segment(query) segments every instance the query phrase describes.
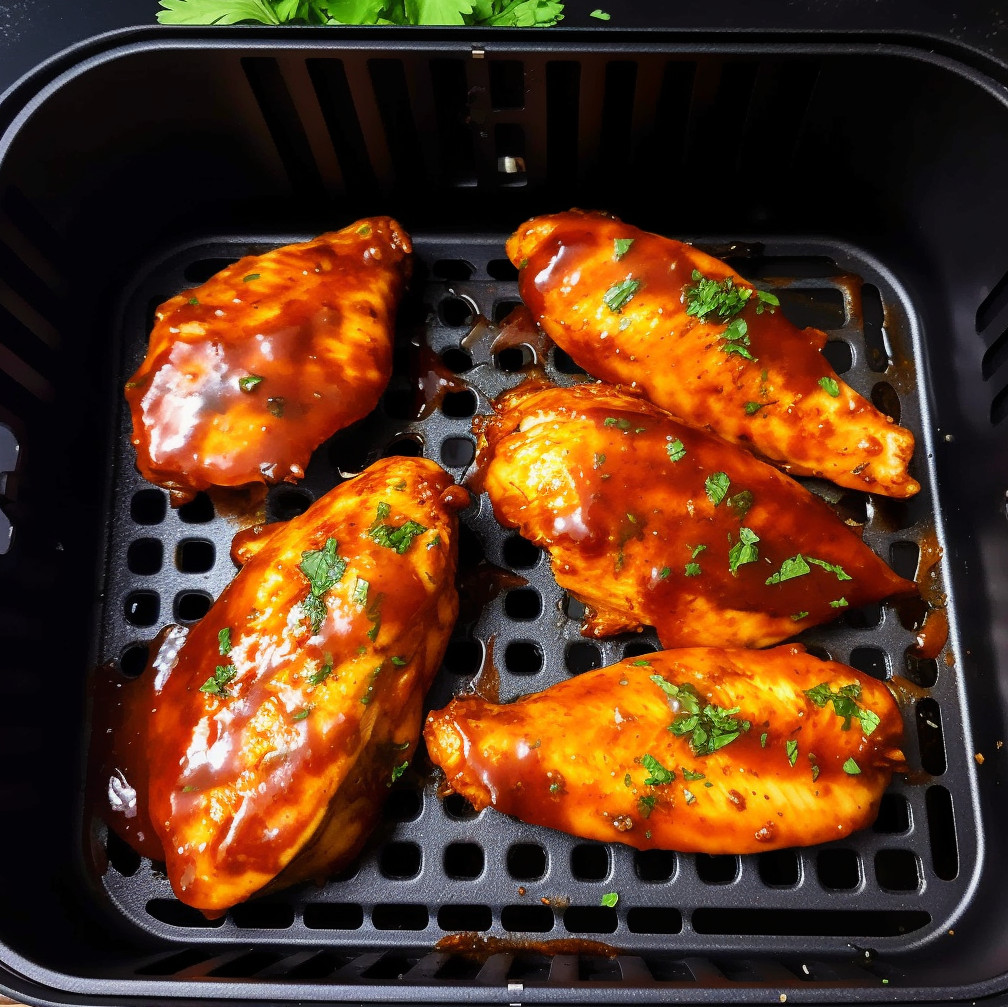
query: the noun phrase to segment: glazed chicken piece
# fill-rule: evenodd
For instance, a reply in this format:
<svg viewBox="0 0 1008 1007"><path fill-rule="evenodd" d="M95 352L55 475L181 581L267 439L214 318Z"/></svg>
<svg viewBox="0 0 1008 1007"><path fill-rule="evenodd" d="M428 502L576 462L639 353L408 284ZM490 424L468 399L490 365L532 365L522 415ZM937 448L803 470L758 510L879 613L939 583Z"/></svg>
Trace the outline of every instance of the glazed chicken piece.
<svg viewBox="0 0 1008 1007"><path fill-rule="evenodd" d="M842 609L915 591L915 585L897 576L821 501L791 479L740 448L680 422L641 397L600 383L563 389L529 383L498 399L496 416L479 424L478 473L472 484L488 492L497 520L549 551L556 581L589 607L582 632L598 637L654 625L664 646L764 646L781 641L807 627L834 619Z"/></svg>
<svg viewBox="0 0 1008 1007"><path fill-rule="evenodd" d="M642 850L655 848L715 854L742 854L836 840L872 823L893 772L904 768L901 713L884 685L841 664L821 661L794 645L763 651L691 649L655 653L580 675L504 706L468 695L429 715L423 733L429 754L445 773L449 787L469 800L477 810L490 806L532 824L547 826L588 839L622 842Z"/></svg>
<svg viewBox="0 0 1008 1007"><path fill-rule="evenodd" d="M606 381L638 388L651 400L692 425L703 427L749 448L792 474L823 476L842 486L902 498L918 493L920 486L906 471L914 449L914 436L885 416L841 380L821 352L827 335L813 328L799 330L784 317L774 296L755 289L724 263L688 245L644 231L606 215L574 211L534 218L517 230L507 243L508 256L519 269L519 292L541 328L586 371Z"/></svg>
<svg viewBox="0 0 1008 1007"><path fill-rule="evenodd" d="M327 876L355 856L374 824L390 782L406 768L418 741L424 696L441 661L459 607L455 585L457 511L469 498L433 461L397 458L384 460L322 497L304 514L261 535L240 572L170 660L152 677L146 738L147 766L132 787L148 795L150 818L162 846L172 887L181 900L213 916L267 887Z"/></svg>
<svg viewBox="0 0 1008 1007"><path fill-rule="evenodd" d="M126 385L139 471L146 479L171 491L174 504L183 503L201 489L301 480L312 450L334 433L371 412L391 377L394 315L410 269L411 239L395 220L377 216L309 241L238 260L197 288L185 291L160 305L144 361Z"/></svg>

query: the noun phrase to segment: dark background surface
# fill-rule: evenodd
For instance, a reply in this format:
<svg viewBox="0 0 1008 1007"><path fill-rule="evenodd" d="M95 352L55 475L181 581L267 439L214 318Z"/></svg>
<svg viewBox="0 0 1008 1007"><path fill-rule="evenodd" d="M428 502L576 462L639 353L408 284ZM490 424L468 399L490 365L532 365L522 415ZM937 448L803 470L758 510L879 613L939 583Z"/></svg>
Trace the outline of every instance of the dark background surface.
<svg viewBox="0 0 1008 1007"><path fill-rule="evenodd" d="M773 31L860 32L883 39L906 35L931 39L935 47L964 46L1008 69L1008 7L989 0L751 0L567 0L564 21L555 30L590 27L602 32L647 28L684 31L743 29ZM42 61L68 47L99 34L124 28L149 27L156 23L157 0L0 0L0 93ZM613 18L607 23L589 17L589 11L598 8L609 11Z"/></svg>

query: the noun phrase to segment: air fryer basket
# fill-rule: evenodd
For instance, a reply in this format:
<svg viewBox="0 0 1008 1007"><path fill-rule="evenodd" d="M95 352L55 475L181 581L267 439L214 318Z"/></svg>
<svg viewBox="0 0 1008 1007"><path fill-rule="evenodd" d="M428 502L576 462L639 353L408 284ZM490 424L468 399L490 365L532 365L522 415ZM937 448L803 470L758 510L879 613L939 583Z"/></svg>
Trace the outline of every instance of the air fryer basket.
<svg viewBox="0 0 1008 1007"><path fill-rule="evenodd" d="M576 33L311 34L161 33L125 34L47 71L31 99L0 105L0 507L0 788L7 827L0 834L0 984L25 997L67 1002L150 997L523 1002L967 999L1008 990L1008 919L1000 781L1008 659L1006 632L1008 385L1008 111L1004 86L968 66L921 50L834 42L628 37L602 43ZM523 351L491 352L492 328L518 300L514 271L502 253L506 233L529 215L576 205L609 209L635 224L699 242L777 293L793 320L829 331L828 357L853 385L916 432L921 496L903 504L814 484L899 572L918 578L935 607L947 603L949 642L934 659L914 656L921 613L871 607L802 637L808 646L883 678L900 676L911 774L893 781L875 828L828 846L741 858L648 853L576 840L441 797L423 757L391 790L380 827L354 868L322 887L306 886L245 904L212 923L174 900L162 872L109 836L81 799L90 726L89 677L105 661L135 676L160 625L197 620L233 574L227 551L234 525L203 496L176 511L136 474L120 386L142 356L154 305L238 257L374 213L395 214L414 236L418 268L398 323L395 375L376 413L318 449L302 484L269 491L269 519L287 518L380 453L423 453L462 478L472 459L471 417L522 377ZM577 634L578 608L555 584L544 556L495 522L484 497L462 517L463 613L429 704L497 676L503 700L658 645L651 633L595 642ZM473 930L492 943L479 956L434 946L443 936ZM543 364L562 383L584 377L555 349Z"/></svg>

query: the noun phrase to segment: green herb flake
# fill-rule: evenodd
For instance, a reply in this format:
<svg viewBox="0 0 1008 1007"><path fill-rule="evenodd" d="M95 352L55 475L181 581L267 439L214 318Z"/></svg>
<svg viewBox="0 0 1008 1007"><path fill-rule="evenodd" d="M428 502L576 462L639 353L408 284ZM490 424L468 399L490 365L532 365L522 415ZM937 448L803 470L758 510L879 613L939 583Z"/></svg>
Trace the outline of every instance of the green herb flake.
<svg viewBox="0 0 1008 1007"><path fill-rule="evenodd" d="M702 574L702 569L699 563L693 562L688 562L684 568L684 576L691 578Z"/></svg>
<svg viewBox="0 0 1008 1007"><path fill-rule="evenodd" d="M845 597L840 597L839 599L829 601L829 606L836 609L841 608L848 607L849 604Z"/></svg>
<svg viewBox="0 0 1008 1007"><path fill-rule="evenodd" d="M649 818L655 806L657 799L655 795L647 795L638 798L638 809L645 819Z"/></svg>
<svg viewBox="0 0 1008 1007"><path fill-rule="evenodd" d="M200 303L197 297L193 296L188 299L188 304L192 306L198 306Z"/></svg>
<svg viewBox="0 0 1008 1007"><path fill-rule="evenodd" d="M391 782L394 782L403 776L409 765L409 761L405 760L400 764L393 767L391 773Z"/></svg>
<svg viewBox="0 0 1008 1007"><path fill-rule="evenodd" d="M632 662L632 666L647 667L651 667L651 662L645 658L641 658Z"/></svg>
<svg viewBox="0 0 1008 1007"><path fill-rule="evenodd" d="M722 472L715 472L706 478L705 483L705 487L706 493L712 504L716 507L722 502L726 495L730 484L730 479L726 473Z"/></svg>
<svg viewBox="0 0 1008 1007"><path fill-rule="evenodd" d="M558 793L561 789L561 784L558 782L554 782L550 784L549 791L552 793Z"/></svg>
<svg viewBox="0 0 1008 1007"><path fill-rule="evenodd" d="M633 278L628 278L623 281L613 285L607 290L603 298L604 304L614 313L619 313L633 297L641 286L641 281Z"/></svg>
<svg viewBox="0 0 1008 1007"><path fill-rule="evenodd" d="M401 555L406 552L416 537L426 531L426 527L409 518L404 524L397 527L390 524L380 524L376 521L368 530L369 537L378 544L392 550ZM388 515L388 509L383 515L381 509L382 505L379 505L378 522Z"/></svg>
<svg viewBox="0 0 1008 1007"><path fill-rule="evenodd" d="M369 583L366 579L356 576L352 596L352 600L361 607L366 607L369 588Z"/></svg>
<svg viewBox="0 0 1008 1007"><path fill-rule="evenodd" d="M632 780L631 776L629 772L626 772L624 778L624 785L628 788L632 786Z"/></svg>
<svg viewBox="0 0 1008 1007"><path fill-rule="evenodd" d="M779 307L780 303L777 296L769 292L760 290L755 290L758 302L756 308L757 315L761 314L765 311L773 313L775 308Z"/></svg>
<svg viewBox="0 0 1008 1007"><path fill-rule="evenodd" d="M666 444L666 450L670 461L677 462L684 458L686 454L684 446L681 440L677 438Z"/></svg>
<svg viewBox="0 0 1008 1007"><path fill-rule="evenodd" d="M839 397L840 393L840 389L837 381L831 377L823 377L818 380L818 385L832 397Z"/></svg>
<svg viewBox="0 0 1008 1007"><path fill-rule="evenodd" d="M752 492L748 490L743 490L727 498L726 502L728 507L732 510L740 521L745 518L752 506L754 501L754 497Z"/></svg>
<svg viewBox="0 0 1008 1007"><path fill-rule="evenodd" d="M806 575L810 572L810 565L800 553L794 556L784 560L779 570L766 579L765 584L769 586L774 585Z"/></svg>
<svg viewBox="0 0 1008 1007"><path fill-rule="evenodd" d="M697 781L705 779L705 774L701 772L697 772L681 767L683 775L685 781Z"/></svg>
<svg viewBox="0 0 1008 1007"><path fill-rule="evenodd" d="M302 560L298 568L310 583L310 593L302 603L302 610L309 619L313 633L317 633L326 614L327 610L324 598L325 593L341 580L346 570L347 561L338 555L338 543L330 536L322 549L302 552Z"/></svg>
<svg viewBox="0 0 1008 1007"><path fill-rule="evenodd" d="M820 768L817 762L814 761L810 754L811 766L811 774L812 782L816 782L818 780L820 773Z"/></svg>
<svg viewBox="0 0 1008 1007"><path fill-rule="evenodd" d="M744 405L745 415L752 416L765 406L768 403L762 403L755 401L747 401Z"/></svg>
<svg viewBox="0 0 1008 1007"><path fill-rule="evenodd" d="M750 342L747 323L742 318L737 318L730 322L721 336L724 340L720 349L728 356L737 355L751 361L757 361L749 350Z"/></svg>
<svg viewBox="0 0 1008 1007"><path fill-rule="evenodd" d="M696 559L702 552L706 550L707 546L704 544L699 544L694 547L687 546L687 548L691 548L691 559Z"/></svg>
<svg viewBox="0 0 1008 1007"><path fill-rule="evenodd" d="M763 732L760 737L760 748L765 749L767 744L768 734L767 732Z"/></svg>
<svg viewBox="0 0 1008 1007"><path fill-rule="evenodd" d="M224 698L230 695L226 687L237 675L237 669L232 665L216 665L215 674L200 686L199 691Z"/></svg>
<svg viewBox="0 0 1008 1007"><path fill-rule="evenodd" d="M833 564L823 560L810 557L806 557L808 563L815 565L835 574L839 581L849 581L853 579L850 575L845 572L841 566L837 564Z"/></svg>
<svg viewBox="0 0 1008 1007"><path fill-rule="evenodd" d="M356 229L356 233L361 236L365 237L369 237L372 233L372 229L370 225L365 223L361 225Z"/></svg>
<svg viewBox="0 0 1008 1007"><path fill-rule="evenodd" d="M739 567L747 564L757 562L759 555L756 545L761 539L750 529L744 526L739 529L739 542L732 546L729 552L729 568L732 575L736 575Z"/></svg>
<svg viewBox="0 0 1008 1007"><path fill-rule="evenodd" d="M671 572L671 568L667 566L663 566L658 573L658 579L663 580L669 577Z"/></svg>
<svg viewBox="0 0 1008 1007"><path fill-rule="evenodd" d="M391 656L391 663L396 667L405 667L408 661L399 656Z"/></svg>
<svg viewBox="0 0 1008 1007"><path fill-rule="evenodd" d="M292 721L301 721L307 719L310 713L310 708L305 708L292 716Z"/></svg>
<svg viewBox="0 0 1008 1007"><path fill-rule="evenodd" d="M194 785L187 785L182 788L182 794L195 792L198 788Z"/></svg>
<svg viewBox="0 0 1008 1007"><path fill-rule="evenodd" d="M595 469L599 469L605 464L606 460L606 455L603 453L594 453L593 468Z"/></svg>
<svg viewBox="0 0 1008 1007"><path fill-rule="evenodd" d="M634 243L634 239L630 238L614 238L614 258L618 261L626 255ZM591 16L595 16L602 12L593 12ZM605 20L608 20L608 16L606 16Z"/></svg>
<svg viewBox="0 0 1008 1007"><path fill-rule="evenodd" d="M691 276L694 285L685 287L683 292L686 305L686 314L704 322L709 315L715 315L722 320L728 320L742 311L752 294L752 289L736 286L732 277L727 277L720 281L707 278L699 270L693 269Z"/></svg>
<svg viewBox="0 0 1008 1007"><path fill-rule="evenodd" d="M280 396L275 396L267 398L267 408L271 415L278 418L283 418L285 411L285 399Z"/></svg>
<svg viewBox="0 0 1008 1007"><path fill-rule="evenodd" d="M590 12L589 16L602 21L608 21L612 18L610 14L600 9L596 9ZM604 902L602 904L610 904ZM618 241L622 239L615 239ZM618 259L621 256L617 256ZM632 239L630 239L631 243Z"/></svg>
<svg viewBox="0 0 1008 1007"><path fill-rule="evenodd" d="M859 721L865 738L869 736L879 727L880 719L873 711L861 707L859 702L862 692L861 687L857 682L847 685L834 692L828 683L824 682L803 692L817 708L824 708L828 703L832 703L835 714L845 720L841 728L844 732L849 730L854 719Z"/></svg>
<svg viewBox="0 0 1008 1007"><path fill-rule="evenodd" d="M310 686L316 687L323 683L331 675L333 668L331 661L327 661L324 665L308 677L307 681Z"/></svg>
<svg viewBox="0 0 1008 1007"><path fill-rule="evenodd" d="M600 905L602 906L611 908L616 906L620 897L617 892L609 892L602 895L600 901Z"/></svg>
<svg viewBox="0 0 1008 1007"><path fill-rule="evenodd" d="M706 788L711 788L714 786L713 785L710 781L706 781L704 784L705 789Z"/></svg>
<svg viewBox="0 0 1008 1007"><path fill-rule="evenodd" d="M219 654L224 657L231 651L232 647L230 627L225 627L218 631Z"/></svg>
<svg viewBox="0 0 1008 1007"><path fill-rule="evenodd" d="M789 763L792 767L796 764L798 753L798 742L795 740L788 740L786 743L786 752Z"/></svg>
<svg viewBox="0 0 1008 1007"><path fill-rule="evenodd" d="M260 279L261 273L251 273L243 277L243 283L246 283Z"/></svg>
<svg viewBox="0 0 1008 1007"><path fill-rule="evenodd" d="M669 682L659 675L651 675L651 681L663 691L676 713L668 729L677 736L688 736L691 749L695 755L708 755L726 746L751 728L749 720L737 719L738 707L726 709L714 704L701 705L701 699L695 688L689 684L677 685Z"/></svg>
<svg viewBox="0 0 1008 1007"><path fill-rule="evenodd" d="M798 622L803 620L809 616L809 611L802 611L793 614L789 617L795 622Z"/></svg>
<svg viewBox="0 0 1008 1007"><path fill-rule="evenodd" d="M861 775L861 770L857 762L851 757L846 760L842 767L844 772L849 775Z"/></svg>
<svg viewBox="0 0 1008 1007"><path fill-rule="evenodd" d="M405 479L402 479L392 484L393 489L399 492L404 492L407 487L407 483Z"/></svg>
<svg viewBox="0 0 1008 1007"><path fill-rule="evenodd" d="M382 665L380 664L371 671L371 680L364 694L360 700L361 704L366 706L369 705L373 698L374 684L382 670Z"/></svg>
<svg viewBox="0 0 1008 1007"><path fill-rule="evenodd" d="M439 533L435 533L431 540L428 542L427 549L430 550L437 547L441 545L441 539Z"/></svg>
<svg viewBox="0 0 1008 1007"><path fill-rule="evenodd" d="M238 383L240 390L244 393L249 393L264 380L262 376L254 374L249 374L240 378Z"/></svg>
<svg viewBox="0 0 1008 1007"><path fill-rule="evenodd" d="M644 768L649 774L644 780L644 784L649 786L662 785L673 782L676 778L675 772L665 769L651 754L646 754L642 757L641 762Z"/></svg>

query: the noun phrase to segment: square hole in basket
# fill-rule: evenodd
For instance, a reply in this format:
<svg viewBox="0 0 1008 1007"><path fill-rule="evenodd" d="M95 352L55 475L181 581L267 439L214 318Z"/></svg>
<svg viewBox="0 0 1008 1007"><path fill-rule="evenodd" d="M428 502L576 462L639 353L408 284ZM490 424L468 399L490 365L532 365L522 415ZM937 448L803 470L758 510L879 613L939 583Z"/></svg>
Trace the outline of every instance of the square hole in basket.
<svg viewBox="0 0 1008 1007"><path fill-rule="evenodd" d="M758 860L758 869L761 879L767 886L776 888L797 886L801 878L801 868L799 858L793 850L777 850L759 854Z"/></svg>
<svg viewBox="0 0 1008 1007"><path fill-rule="evenodd" d="M741 862L739 856L720 854L715 855L703 854L697 854L695 858L696 870L700 880L708 884L724 885L735 882L741 874Z"/></svg>
<svg viewBox="0 0 1008 1007"><path fill-rule="evenodd" d="M416 931L423 930L429 925L429 914L426 906L417 904L394 903L375 905L371 914L373 926L379 930L389 930Z"/></svg>
<svg viewBox="0 0 1008 1007"><path fill-rule="evenodd" d="M519 588L507 592L504 601L504 609L507 616L516 621L533 621L541 615L543 606L541 596L534 588Z"/></svg>
<svg viewBox="0 0 1008 1007"><path fill-rule="evenodd" d="M163 545L159 540L151 538L140 538L130 543L127 552L127 568L133 573L140 575L150 575L158 572L163 564Z"/></svg>
<svg viewBox="0 0 1008 1007"><path fill-rule="evenodd" d="M919 888L921 881L921 873L919 861L915 853L909 850L879 850L875 856L875 872L879 886L885 889L895 891L914 891Z"/></svg>
<svg viewBox="0 0 1008 1007"><path fill-rule="evenodd" d="M303 921L305 926L310 929L331 930L355 930L364 925L364 912L362 906L356 903L339 903L310 903L305 906L303 912Z"/></svg>
<svg viewBox="0 0 1008 1007"><path fill-rule="evenodd" d="M541 548L519 535L513 535L505 540L503 548L503 556L506 564L517 569L530 569L536 566L542 558L543 552Z"/></svg>
<svg viewBox="0 0 1008 1007"><path fill-rule="evenodd" d="M584 641L570 643L565 650L564 658L567 671L571 674L579 674L602 667L602 652L598 645Z"/></svg>
<svg viewBox="0 0 1008 1007"><path fill-rule="evenodd" d="M634 867L636 875L641 881L649 883L658 883L670 880L676 872L677 866L677 858L674 852L662 850L634 851Z"/></svg>
<svg viewBox="0 0 1008 1007"><path fill-rule="evenodd" d="M176 548L175 562L176 568L182 573L202 573L207 572L213 568L216 558L214 545L210 541L199 539L183 539Z"/></svg>
<svg viewBox="0 0 1008 1007"><path fill-rule="evenodd" d="M607 934L616 932L618 924L618 915L616 909L603 906L571 906L564 911L563 918L564 927L569 933L584 934Z"/></svg>
<svg viewBox="0 0 1008 1007"><path fill-rule="evenodd" d="M416 820L420 815L423 809L423 794L415 790L403 788L393 788L386 800L383 810L383 815L386 820L394 822L407 822Z"/></svg>
<svg viewBox="0 0 1008 1007"><path fill-rule="evenodd" d="M504 659L507 670L513 674L535 674L542 670L544 659L544 654L539 644L530 640L517 640L508 644L505 650Z"/></svg>
<svg viewBox="0 0 1008 1007"><path fill-rule="evenodd" d="M837 890L851 890L857 888L861 881L860 861L856 852L848 849L830 849L820 851L816 860L817 875L822 888Z"/></svg>
<svg viewBox="0 0 1008 1007"><path fill-rule="evenodd" d="M515 843L509 847L506 857L506 868L508 873L513 879L521 881L534 881L543 877L546 873L548 863L546 850L537 843Z"/></svg>
<svg viewBox="0 0 1008 1007"><path fill-rule="evenodd" d="M443 854L443 866L446 876L453 879L468 880L476 879L483 873L485 865L485 857L482 847L474 843L455 842L445 847Z"/></svg>
<svg viewBox="0 0 1008 1007"><path fill-rule="evenodd" d="M184 623L194 623L199 621L209 610L213 602L212 596L203 591L185 591L176 595L173 608L176 621Z"/></svg>
<svg viewBox="0 0 1008 1007"><path fill-rule="evenodd" d="M887 793L882 796L877 817L872 829L877 833L890 834L901 834L909 831L911 823L911 815L909 803L903 795L894 793Z"/></svg>
<svg viewBox="0 0 1008 1007"><path fill-rule="evenodd" d="M453 932L475 932L489 930L493 923L493 916L490 907L485 905L454 904L442 906L438 911L437 918L438 926L443 930Z"/></svg>
<svg viewBox="0 0 1008 1007"><path fill-rule="evenodd" d="M478 640L466 638L455 638L450 641L446 650L443 663L444 669L453 674L466 676L475 674L480 668L483 661L484 652L482 643Z"/></svg>
<svg viewBox="0 0 1008 1007"><path fill-rule="evenodd" d="M157 593L150 591L136 591L130 593L126 598L124 604L124 616L131 625L139 627L153 626L158 620L160 613L160 598Z"/></svg>
<svg viewBox="0 0 1008 1007"><path fill-rule="evenodd" d="M679 910L668 907L633 907L626 913L626 922L628 930L633 933L644 934L679 934L682 930L682 916Z"/></svg>
<svg viewBox="0 0 1008 1007"><path fill-rule="evenodd" d="M215 513L212 501L206 493L200 492L190 501L179 507L178 512L179 519L184 523L190 524L209 523L214 519Z"/></svg>
<svg viewBox="0 0 1008 1007"><path fill-rule="evenodd" d="M155 525L164 521L167 511L167 499L164 493L158 490L146 489L133 494L130 504L130 512L132 520L137 524L144 525Z"/></svg>
<svg viewBox="0 0 1008 1007"><path fill-rule="evenodd" d="M504 906L501 911L501 924L504 930L514 933L546 933L553 929L555 920L553 912L550 907L540 904Z"/></svg>
<svg viewBox="0 0 1008 1007"><path fill-rule="evenodd" d="M418 876L422 867L422 851L418 844L410 842L393 842L386 845L382 850L379 857L379 868L383 876L392 880L406 880Z"/></svg>
<svg viewBox="0 0 1008 1007"><path fill-rule="evenodd" d="M570 857L571 873L576 880L583 881L602 881L610 874L610 856L608 848L599 844L578 844L571 850Z"/></svg>

